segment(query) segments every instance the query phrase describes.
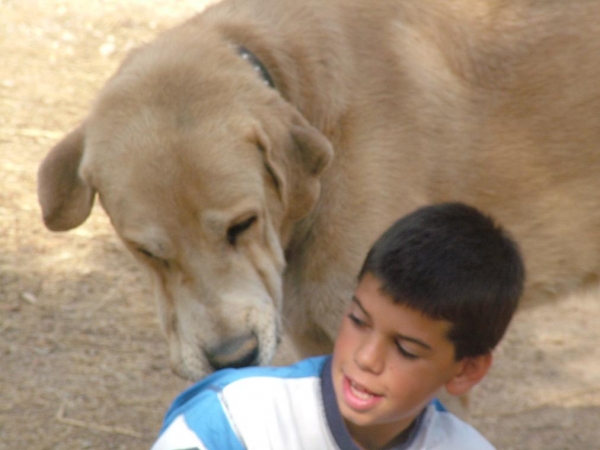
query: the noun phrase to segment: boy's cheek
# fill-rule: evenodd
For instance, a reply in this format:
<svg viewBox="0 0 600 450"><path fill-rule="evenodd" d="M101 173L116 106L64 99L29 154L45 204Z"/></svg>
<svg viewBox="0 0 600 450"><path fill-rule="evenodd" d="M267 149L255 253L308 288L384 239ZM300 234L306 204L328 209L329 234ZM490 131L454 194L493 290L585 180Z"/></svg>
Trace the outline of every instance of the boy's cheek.
<svg viewBox="0 0 600 450"><path fill-rule="evenodd" d="M344 317L340 326L336 340L334 345L333 358L333 362L337 360L346 358L356 344L355 341L356 340L353 332L349 323L349 319L346 317Z"/></svg>

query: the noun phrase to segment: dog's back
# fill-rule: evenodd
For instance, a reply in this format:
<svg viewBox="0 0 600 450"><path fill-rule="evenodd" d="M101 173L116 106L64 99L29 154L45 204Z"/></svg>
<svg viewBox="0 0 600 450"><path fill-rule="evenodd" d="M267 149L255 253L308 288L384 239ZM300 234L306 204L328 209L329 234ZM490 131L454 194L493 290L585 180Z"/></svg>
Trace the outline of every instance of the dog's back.
<svg viewBox="0 0 600 450"><path fill-rule="evenodd" d="M329 67L341 80L332 91L342 93L340 86L350 86L341 102L347 106L330 135L336 152L334 164L323 179L324 186L317 226L310 225L316 246L299 249L305 256L306 274L326 274L333 280L343 277L342 272L354 273L367 246L390 221L421 204L449 200L463 200L493 214L513 232L525 251L529 275L526 302L567 291L584 283L597 281L600 270L600 128L595 124L600 113L600 61L596 57L600 49L600 3L591 1L565 2L548 1L472 2L403 1L371 8L363 2L349 2L341 14L341 27L350 52L342 67ZM304 298L323 298L299 282ZM331 250L343 247L347 244L347 252ZM330 258L338 255L335 265Z"/></svg>

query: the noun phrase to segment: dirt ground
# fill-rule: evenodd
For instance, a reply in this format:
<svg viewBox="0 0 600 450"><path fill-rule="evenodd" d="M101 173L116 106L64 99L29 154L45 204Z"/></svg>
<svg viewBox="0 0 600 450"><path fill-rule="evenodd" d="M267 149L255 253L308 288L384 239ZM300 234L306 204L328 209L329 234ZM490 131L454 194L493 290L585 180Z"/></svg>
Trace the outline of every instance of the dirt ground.
<svg viewBox="0 0 600 450"><path fill-rule="evenodd" d="M0 449L144 449L152 444L171 399L188 384L171 373L168 364L167 346L159 330L149 285L113 232L104 213L97 207L88 221L78 229L65 233L51 233L42 226L36 195L36 167L50 147L83 116L93 96L129 49L152 38L156 33L201 9L206 1L0 0L0 307ZM521 310L498 353L492 373L472 396L472 422L500 449L529 450L600 449L600 290Z"/></svg>

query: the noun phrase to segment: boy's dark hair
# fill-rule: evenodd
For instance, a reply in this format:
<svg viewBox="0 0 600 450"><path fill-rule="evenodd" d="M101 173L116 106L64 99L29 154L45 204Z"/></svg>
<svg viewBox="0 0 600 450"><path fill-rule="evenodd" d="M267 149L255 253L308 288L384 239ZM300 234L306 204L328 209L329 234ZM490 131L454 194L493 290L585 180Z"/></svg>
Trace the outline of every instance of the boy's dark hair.
<svg viewBox="0 0 600 450"><path fill-rule="evenodd" d="M449 321L452 325L447 337L455 345L455 360L486 354L494 349L503 336L517 307L523 288L525 273L524 265L518 246L504 230L491 219L472 207L459 203L443 203L421 208L395 222L375 243L368 254L359 275L359 281L368 272L380 281L382 291L393 298L395 302L419 311L432 319Z"/></svg>

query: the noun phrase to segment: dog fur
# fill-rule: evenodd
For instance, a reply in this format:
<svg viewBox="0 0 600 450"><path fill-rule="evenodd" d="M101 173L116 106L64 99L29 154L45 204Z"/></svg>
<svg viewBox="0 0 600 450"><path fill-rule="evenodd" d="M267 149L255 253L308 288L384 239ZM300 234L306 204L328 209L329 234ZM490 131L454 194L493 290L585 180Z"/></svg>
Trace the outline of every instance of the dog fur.
<svg viewBox="0 0 600 450"><path fill-rule="evenodd" d="M101 91L88 116L49 153L39 169L39 197L46 225L53 230L67 230L81 225L89 215L96 192L121 239L153 277L163 331L169 340L174 371L195 380L221 366L270 363L283 332L288 332L298 356L330 351L340 318L354 288L356 274L371 243L394 220L424 204L453 200L469 203L492 215L516 237L524 253L528 274L525 302L531 304L596 281L600 272L600 23L600 3L592 0L462 0L450 2L419 0L368 2L360 0L225 0L131 53ZM241 45L253 52L270 73L276 88L270 88L234 48Z"/></svg>

